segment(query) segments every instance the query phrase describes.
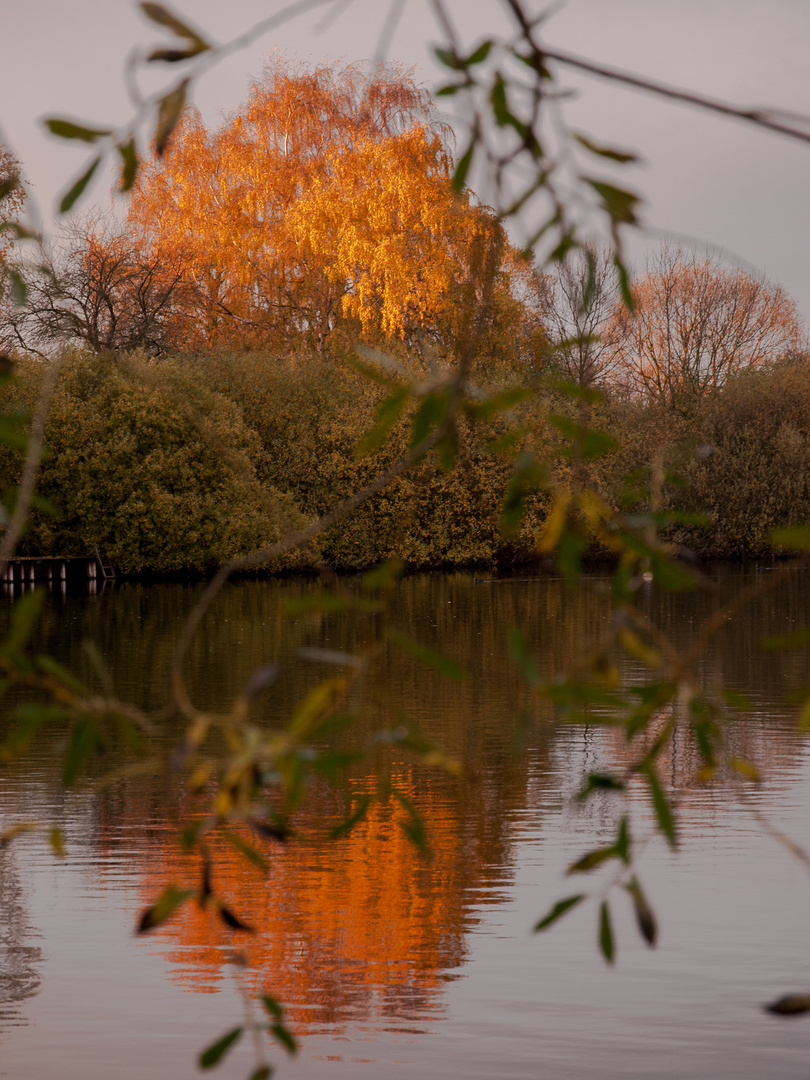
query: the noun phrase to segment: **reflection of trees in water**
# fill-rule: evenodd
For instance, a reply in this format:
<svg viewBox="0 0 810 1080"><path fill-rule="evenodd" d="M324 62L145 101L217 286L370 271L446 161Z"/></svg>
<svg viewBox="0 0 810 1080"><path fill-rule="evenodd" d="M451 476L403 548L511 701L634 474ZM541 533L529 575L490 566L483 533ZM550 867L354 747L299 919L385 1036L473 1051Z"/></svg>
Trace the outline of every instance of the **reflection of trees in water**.
<svg viewBox="0 0 810 1080"><path fill-rule="evenodd" d="M25 944L31 933L23 901L23 893L15 867L11 850L0 848L0 1033L4 1027L26 1022L20 1014L19 1004L36 993L40 984L40 977L36 967L41 959L41 949Z"/></svg>
<svg viewBox="0 0 810 1080"><path fill-rule="evenodd" d="M554 579L475 581L468 573L409 577L390 595L388 618L397 628L460 661L469 673L465 683L451 683L390 644L381 647L352 699L359 717L353 728L336 738L363 742L372 730L412 720L465 765L462 783L412 770L401 758L374 761L419 805L434 852L434 862L421 865L396 822L400 812L391 801L377 806L356 833L334 844L297 840L288 849L268 848L273 870L265 882L229 848L217 847L216 888L237 913L258 926L256 938L232 935L192 903L156 934L178 980L197 992L216 991L227 953L234 943L248 952L257 989L261 987L293 1004L295 1023L319 1025L375 1016L400 1024L423 1022L440 1007L442 982L456 975L467 954L466 936L480 904L499 902L512 874L515 815L572 793L587 770L630 761L622 730L561 726L535 709L507 654L506 629L519 625L538 656L544 678L551 678L598 639L610 622L610 606L604 582L596 574L587 588L572 593ZM320 589L318 582L237 582L224 592L188 663L188 676L198 704L214 708L227 704L253 669L273 658L281 662L280 678L257 705L257 716L270 726L282 723L313 678L335 670L299 661L297 650L303 646L364 652L381 642L384 616L310 612L291 621L282 614L283 601ZM786 685L804 675L806 653L762 656L755 651L759 636L801 626L810 592L810 575L789 594L762 601L755 621L738 617L703 656L699 677L706 686L724 681L756 695L757 713L728 727L730 752L766 764L771 775L788 775L798 758L799 738L787 719L772 719ZM156 706L165 696L153 675L167 664L197 586L125 587L96 605L68 600L65 612L47 611L42 648L65 662L78 661L81 637L96 637L123 690ZM170 878L197 884L198 866L181 855L169 811L175 800L158 779L126 782L95 800L96 839L101 849L122 845L139 868L144 907ZM714 598L665 594L655 588L638 599L682 645ZM687 820L699 758L685 731L660 761L662 780L676 790ZM298 826L303 836L311 825L322 832L342 816L344 806L324 789L316 789ZM616 801L596 798L585 808L582 830L615 825ZM721 576L721 590L730 596L747 582L745 571ZM352 777L357 791L372 783L370 769ZM521 735L521 710L530 706L535 722ZM630 681L644 676L627 663L622 667ZM360 590L358 578L345 587ZM694 806L706 805L702 791Z"/></svg>
<svg viewBox="0 0 810 1080"><path fill-rule="evenodd" d="M326 788L314 789L295 825L299 837L286 846L263 845L272 869L265 879L223 842L212 843L216 894L257 929L257 935L231 934L213 914L191 903L149 938L160 942L174 967L173 980L197 992L217 991L229 951L234 945L248 954L253 989L271 993L291 1006L291 1017L298 1026L343 1024L353 1019L386 1021L400 1026L426 1023L441 1007L441 990L466 960L468 931L476 924L478 905L499 902L512 875L503 792L492 774L477 780L477 795L456 780L397 764L390 768L391 783L417 805L424 818L432 858L422 861L401 827L402 807L391 796L374 802L366 820L347 836L333 842L325 839L327 828L344 813L340 801ZM141 904L146 907L169 879L193 888L199 881L199 860L181 855L175 833L155 830L136 857L142 866ZM357 790L376 790L376 778L368 776L355 782ZM116 828L111 819L105 835L111 838ZM130 804L129 820L142 809ZM509 801L523 801L513 792Z"/></svg>

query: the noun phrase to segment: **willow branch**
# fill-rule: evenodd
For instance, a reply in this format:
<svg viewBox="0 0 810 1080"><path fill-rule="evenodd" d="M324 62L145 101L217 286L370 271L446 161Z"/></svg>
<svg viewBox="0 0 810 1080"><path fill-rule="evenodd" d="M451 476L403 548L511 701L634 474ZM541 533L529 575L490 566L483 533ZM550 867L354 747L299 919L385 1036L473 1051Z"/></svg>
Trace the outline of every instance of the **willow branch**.
<svg viewBox="0 0 810 1080"><path fill-rule="evenodd" d="M454 419L452 415L447 422L432 432L406 454L397 459L389 468L306 528L290 532L273 544L245 556L233 559L218 570L187 620L175 653L172 671L172 684L175 703L182 713L190 718L196 714L187 693L182 673L182 666L191 644L214 600L227 580L233 573L250 568L304 547L319 535L342 520L415 464L441 441Z"/></svg>
<svg viewBox="0 0 810 1080"><path fill-rule="evenodd" d="M34 494L36 478L42 456L44 444L44 431L50 405L56 383L58 368L58 363L49 363L45 368L42 384L34 413L21 480L13 513L0 544L0 575L4 571L9 560L13 555L25 524Z"/></svg>
<svg viewBox="0 0 810 1080"><path fill-rule="evenodd" d="M541 47L542 57L600 78L610 80L671 100L692 105L704 110L752 123L759 127L805 142L810 142L810 131L781 121L776 118L777 110L737 106L715 99L601 64L561 51ZM806 125L810 125L810 116L801 118Z"/></svg>

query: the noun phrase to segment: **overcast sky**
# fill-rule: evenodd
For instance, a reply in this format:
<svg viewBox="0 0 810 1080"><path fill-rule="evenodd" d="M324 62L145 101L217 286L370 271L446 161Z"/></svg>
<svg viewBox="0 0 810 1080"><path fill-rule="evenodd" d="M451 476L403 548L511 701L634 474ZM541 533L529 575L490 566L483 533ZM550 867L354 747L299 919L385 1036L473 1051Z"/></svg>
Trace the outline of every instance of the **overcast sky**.
<svg viewBox="0 0 810 1080"><path fill-rule="evenodd" d="M781 284L796 298L805 321L810 321L810 238L808 225L810 146L594 80L561 72L561 81L580 92L568 109L578 128L599 138L639 150L645 161L627 173L627 183L644 196L645 239L632 244L631 252L640 262L645 246L668 234L702 243ZM547 44L743 105L769 105L810 114L810 2L806 0L568 0L549 18L544 32ZM27 4L7 5L3 18L0 120L3 136L21 160L48 225L57 193L87 158L86 153L46 137L38 119L46 113L68 115L101 125L118 126L130 113L122 71L130 49L168 39L143 19L132 0L32 0ZM349 0L342 15L325 30L317 28L323 13L304 14L210 72L194 91L194 98L210 123L245 99L250 78L260 75L265 56L274 48L302 57L360 60L373 56L388 9L387 0ZM283 5L275 0L176 0L173 7L217 40L226 40ZM408 0L388 56L417 66L420 77L429 82L442 78L430 51L439 38L428 0ZM449 0L462 31L470 44L505 25L502 0ZM92 192L93 201L108 205L108 181L103 178ZM533 0L529 7L538 12L549 6Z"/></svg>

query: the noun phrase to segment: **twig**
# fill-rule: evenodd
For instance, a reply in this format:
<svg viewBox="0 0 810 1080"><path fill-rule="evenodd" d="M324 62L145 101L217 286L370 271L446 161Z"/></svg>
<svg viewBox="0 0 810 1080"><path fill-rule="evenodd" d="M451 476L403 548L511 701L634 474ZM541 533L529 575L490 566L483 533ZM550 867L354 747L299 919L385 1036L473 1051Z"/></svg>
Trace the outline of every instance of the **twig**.
<svg viewBox="0 0 810 1080"><path fill-rule="evenodd" d="M778 121L775 117L777 110L737 106L715 99L601 64L568 53L540 46L543 58L574 68L603 79L613 80L645 92L752 123L758 126L801 141L810 142L810 131ZM810 125L810 117L801 116L804 125Z"/></svg>
<svg viewBox="0 0 810 1080"><path fill-rule="evenodd" d="M58 362L51 362L45 366L41 389L34 413L22 475L13 514L0 544L0 575L4 571L9 560L13 555L26 521L33 497L36 478L42 455L44 432L51 400L55 389L59 366Z"/></svg>

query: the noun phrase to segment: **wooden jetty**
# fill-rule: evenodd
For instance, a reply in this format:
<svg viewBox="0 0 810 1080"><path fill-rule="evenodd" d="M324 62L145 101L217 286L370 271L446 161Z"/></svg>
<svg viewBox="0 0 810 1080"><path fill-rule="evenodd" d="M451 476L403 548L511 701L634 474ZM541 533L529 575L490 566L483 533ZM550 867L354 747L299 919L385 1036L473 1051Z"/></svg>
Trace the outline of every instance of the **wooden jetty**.
<svg viewBox="0 0 810 1080"><path fill-rule="evenodd" d="M108 583L115 580L115 571L109 559L96 547L90 556L51 556L47 557L25 556L14 557L8 561L0 576L0 582L10 588L21 587L32 587L37 584L47 584L52 586L61 584L68 585Z"/></svg>

